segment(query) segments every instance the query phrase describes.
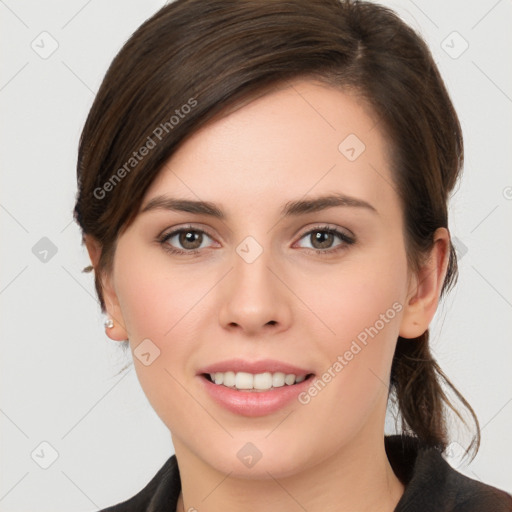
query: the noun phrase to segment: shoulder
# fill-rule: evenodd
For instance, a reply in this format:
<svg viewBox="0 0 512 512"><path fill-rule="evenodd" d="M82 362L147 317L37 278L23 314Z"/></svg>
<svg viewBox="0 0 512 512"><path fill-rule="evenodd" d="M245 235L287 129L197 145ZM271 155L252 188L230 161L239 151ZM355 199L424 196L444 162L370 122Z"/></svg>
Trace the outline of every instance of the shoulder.
<svg viewBox="0 0 512 512"><path fill-rule="evenodd" d="M418 440L409 436L388 436L386 440L386 449L389 459L394 471L404 484L405 490L403 495L396 507L395 512L418 512L435 510L439 512L481 512L485 511L500 512L512 512L512 496L504 491L466 476L454 469L444 458L440 450L422 443Z"/></svg>
<svg viewBox="0 0 512 512"><path fill-rule="evenodd" d="M159 470L145 487L134 496L127 500L107 508L100 510L100 512L167 512L175 510L181 489L181 485L176 457L172 455Z"/></svg>

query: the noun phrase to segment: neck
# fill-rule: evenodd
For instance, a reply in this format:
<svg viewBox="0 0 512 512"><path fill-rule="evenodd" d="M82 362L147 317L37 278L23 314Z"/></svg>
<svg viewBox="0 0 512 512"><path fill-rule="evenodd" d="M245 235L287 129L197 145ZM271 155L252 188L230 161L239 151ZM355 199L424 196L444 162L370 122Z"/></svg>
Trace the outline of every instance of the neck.
<svg viewBox="0 0 512 512"><path fill-rule="evenodd" d="M239 478L231 473L222 473L198 458L177 440L173 440L179 465L182 491L176 512L193 510L213 512L227 512L243 510L249 512L264 510L270 512L304 510L311 512L393 512L405 488L393 472L386 455L383 435L369 439L356 438L321 462L284 478L274 478L270 473L260 479Z"/></svg>

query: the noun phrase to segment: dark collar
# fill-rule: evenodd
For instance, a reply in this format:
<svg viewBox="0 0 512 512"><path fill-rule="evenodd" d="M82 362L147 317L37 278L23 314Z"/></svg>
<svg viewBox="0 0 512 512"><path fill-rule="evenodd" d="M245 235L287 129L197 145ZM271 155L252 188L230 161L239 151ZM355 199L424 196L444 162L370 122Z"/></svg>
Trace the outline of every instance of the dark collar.
<svg viewBox="0 0 512 512"><path fill-rule="evenodd" d="M393 470L405 487L405 491L393 512L512 512L512 496L496 488L466 477L451 467L443 457L440 450L421 443L417 438L403 435L385 436L385 450ZM179 471L176 456L172 455L143 490L127 501L106 509L100 512L175 512L181 487Z"/></svg>
<svg viewBox="0 0 512 512"><path fill-rule="evenodd" d="M403 435L385 436L385 448L388 459L396 475L405 486L405 490L396 507L394 512L512 512L512 496L496 488L465 476L457 471L443 458L441 450L422 443L415 437Z"/></svg>

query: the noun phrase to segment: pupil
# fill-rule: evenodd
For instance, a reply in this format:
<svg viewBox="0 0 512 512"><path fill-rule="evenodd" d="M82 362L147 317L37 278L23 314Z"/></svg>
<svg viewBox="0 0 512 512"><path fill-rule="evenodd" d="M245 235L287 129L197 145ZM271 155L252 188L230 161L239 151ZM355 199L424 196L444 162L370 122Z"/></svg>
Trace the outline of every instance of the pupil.
<svg viewBox="0 0 512 512"><path fill-rule="evenodd" d="M316 248L327 248L331 245L333 234L331 233L317 231L313 236L314 236L314 240L315 242L319 242L321 246ZM323 241L321 239L325 238Z"/></svg>
<svg viewBox="0 0 512 512"><path fill-rule="evenodd" d="M199 233L191 231L181 232L180 242L182 246L189 249L193 249L198 248L201 244L202 239L202 235ZM196 246L197 240L199 240L199 245Z"/></svg>

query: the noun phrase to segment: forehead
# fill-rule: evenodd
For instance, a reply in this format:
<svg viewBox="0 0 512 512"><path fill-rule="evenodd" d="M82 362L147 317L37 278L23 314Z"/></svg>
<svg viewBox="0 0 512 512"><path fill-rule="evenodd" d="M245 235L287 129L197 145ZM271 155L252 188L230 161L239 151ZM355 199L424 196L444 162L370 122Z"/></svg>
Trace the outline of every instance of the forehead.
<svg viewBox="0 0 512 512"><path fill-rule="evenodd" d="M168 161L147 192L145 204L153 195L167 193L186 198L228 202L228 206L261 206L264 197L266 207L274 202L280 205L288 199L336 191L361 198L375 205L397 200L390 171L388 143L379 130L377 120L370 110L356 96L330 86L311 80L297 80L275 89L208 123L190 136Z"/></svg>

